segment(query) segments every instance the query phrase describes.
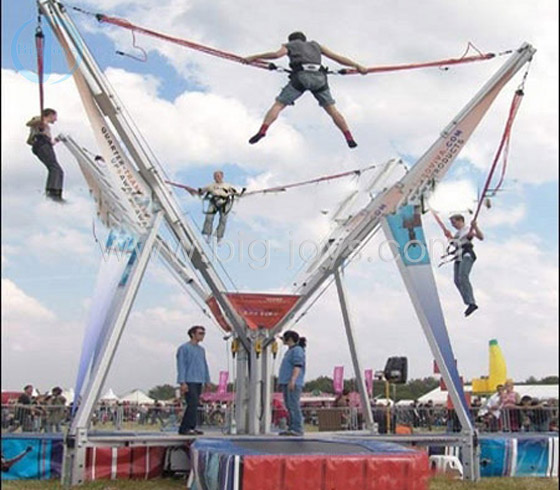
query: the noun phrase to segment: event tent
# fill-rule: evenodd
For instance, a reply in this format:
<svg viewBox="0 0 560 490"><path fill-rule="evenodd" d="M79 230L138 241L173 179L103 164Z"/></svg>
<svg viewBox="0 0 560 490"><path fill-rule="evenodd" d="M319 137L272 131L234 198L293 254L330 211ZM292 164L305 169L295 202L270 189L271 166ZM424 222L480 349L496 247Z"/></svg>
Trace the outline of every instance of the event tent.
<svg viewBox="0 0 560 490"><path fill-rule="evenodd" d="M155 401L142 391L138 389L136 389L123 396L119 398L121 402L126 402L138 404L151 404Z"/></svg>
<svg viewBox="0 0 560 490"><path fill-rule="evenodd" d="M100 399L100 401L109 402L115 402L119 401L119 399L112 389L110 388Z"/></svg>

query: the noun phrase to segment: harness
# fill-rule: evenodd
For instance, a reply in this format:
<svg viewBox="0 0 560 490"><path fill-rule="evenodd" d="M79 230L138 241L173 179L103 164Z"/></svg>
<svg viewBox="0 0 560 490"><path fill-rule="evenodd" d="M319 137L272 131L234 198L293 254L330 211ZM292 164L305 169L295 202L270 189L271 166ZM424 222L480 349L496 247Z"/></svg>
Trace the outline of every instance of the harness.
<svg viewBox="0 0 560 490"><path fill-rule="evenodd" d="M310 90L300 82L298 78L298 74L302 72L315 73L320 73L324 74L324 84L317 89L310 91L313 93L319 93L323 91L328 89L328 83L326 75L328 73L328 69L320 64L310 63L294 63L290 64L291 72L289 78L292 84L298 91L304 92Z"/></svg>
<svg viewBox="0 0 560 490"><path fill-rule="evenodd" d="M474 251L474 245L469 241L463 244L451 241L448 246L445 254L441 257L441 261L438 265L438 267L442 267L441 266L451 262L456 262L463 258L466 255L470 255L473 259L474 262L477 258L477 257Z"/></svg>
<svg viewBox="0 0 560 490"><path fill-rule="evenodd" d="M293 73L297 73L301 71L314 72L321 72L326 74L328 71L328 69L320 64L312 63L294 63L290 65Z"/></svg>
<svg viewBox="0 0 560 490"><path fill-rule="evenodd" d="M228 214L232 209L235 197L235 194L230 194L226 197L218 196L210 192L206 192L202 198L203 200L203 214L214 214L218 212L225 214ZM204 203L207 203L205 207Z"/></svg>

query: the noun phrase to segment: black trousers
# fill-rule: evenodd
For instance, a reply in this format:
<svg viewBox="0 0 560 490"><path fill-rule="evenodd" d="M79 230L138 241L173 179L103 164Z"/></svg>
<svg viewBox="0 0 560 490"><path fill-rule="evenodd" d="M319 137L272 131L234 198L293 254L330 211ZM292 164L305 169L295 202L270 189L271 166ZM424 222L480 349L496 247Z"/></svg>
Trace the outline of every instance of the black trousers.
<svg viewBox="0 0 560 490"><path fill-rule="evenodd" d="M54 151L53 146L46 138L38 137L37 140L32 147L32 151L46 167L48 171L48 175L46 183L46 188L47 192L52 191L62 191L63 185L63 179L64 173L56 158Z"/></svg>
<svg viewBox="0 0 560 490"><path fill-rule="evenodd" d="M179 430L179 434L184 434L189 430L195 429L197 424L197 416L199 404L199 400L202 390L202 383L187 383L188 387L188 391L185 395L186 407Z"/></svg>

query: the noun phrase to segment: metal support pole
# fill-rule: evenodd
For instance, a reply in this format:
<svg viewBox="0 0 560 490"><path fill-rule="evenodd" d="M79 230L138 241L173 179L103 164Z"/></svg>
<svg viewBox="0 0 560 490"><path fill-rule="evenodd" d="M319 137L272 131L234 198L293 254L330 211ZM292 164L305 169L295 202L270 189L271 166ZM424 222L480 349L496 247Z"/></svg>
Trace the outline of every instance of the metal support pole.
<svg viewBox="0 0 560 490"><path fill-rule="evenodd" d="M63 486L68 487L84 483L85 479L86 452L87 444L87 428L82 427L78 429L74 435L68 434L64 442L65 444L63 462L62 474L61 478Z"/></svg>
<svg viewBox="0 0 560 490"><path fill-rule="evenodd" d="M237 363L235 389L235 408L234 413L237 431L238 433L245 434L247 433L248 423L247 417L248 397L248 353L243 344L240 344L240 348L237 354L236 363Z"/></svg>
<svg viewBox="0 0 560 490"><path fill-rule="evenodd" d="M389 401L390 393L390 388L389 381L385 379L385 386L386 408L386 433L389 434L391 430L391 409Z"/></svg>
<svg viewBox="0 0 560 490"><path fill-rule="evenodd" d="M270 347L265 347L262 352L260 361L261 363L262 391L262 415L260 423L260 434L267 434L271 432L272 412L272 368Z"/></svg>
<svg viewBox="0 0 560 490"><path fill-rule="evenodd" d="M336 268L334 273L338 295L339 299L351 356L356 380L361 399L362 409L365 418L366 428L371 431L374 429L371 405L367 391L362 369L359 361L354 338L354 333L351 321L344 285L342 281L340 268Z"/></svg>
<svg viewBox="0 0 560 490"><path fill-rule="evenodd" d="M248 434L255 435L259 433L259 417L261 410L261 365L259 355L253 345L253 347L249 355L249 395L248 418ZM253 344L255 340L253 336Z"/></svg>
<svg viewBox="0 0 560 490"><path fill-rule="evenodd" d="M480 480L480 447L478 441L478 432L476 431L462 431L463 441L461 445L460 444L463 467L463 479L471 481L476 481Z"/></svg>

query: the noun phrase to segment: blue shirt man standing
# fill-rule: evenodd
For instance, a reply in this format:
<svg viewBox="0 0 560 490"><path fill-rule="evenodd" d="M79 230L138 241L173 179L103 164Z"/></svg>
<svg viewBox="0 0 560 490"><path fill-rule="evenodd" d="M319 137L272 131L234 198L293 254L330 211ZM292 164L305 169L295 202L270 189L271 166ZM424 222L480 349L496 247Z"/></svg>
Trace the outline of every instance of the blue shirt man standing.
<svg viewBox="0 0 560 490"><path fill-rule="evenodd" d="M288 412L289 419L288 430L280 433L280 435L293 436L299 436L303 435L303 416L300 404L301 395L304 383L305 371L305 353L306 339L300 336L296 331L285 331L282 337L283 343L289 347L282 360L279 373L278 382L282 390L285 406Z"/></svg>
<svg viewBox="0 0 560 490"><path fill-rule="evenodd" d="M209 384L210 380L208 365L206 360L205 349L198 344L204 339L205 333L205 328L197 325L190 328L188 332L190 340L179 347L176 354L177 364L177 382L180 386L181 395L185 395L186 407L179 430L179 434L188 435L200 435L204 433L196 429L197 421L197 412L199 404L199 400L204 384Z"/></svg>

